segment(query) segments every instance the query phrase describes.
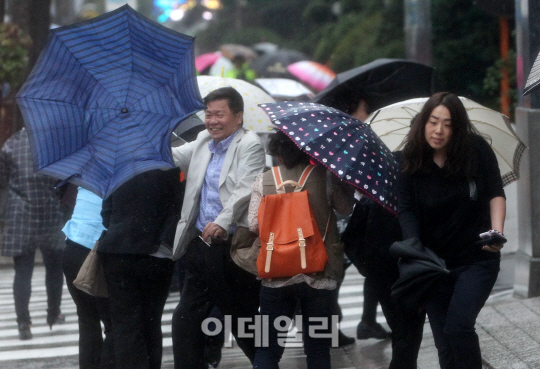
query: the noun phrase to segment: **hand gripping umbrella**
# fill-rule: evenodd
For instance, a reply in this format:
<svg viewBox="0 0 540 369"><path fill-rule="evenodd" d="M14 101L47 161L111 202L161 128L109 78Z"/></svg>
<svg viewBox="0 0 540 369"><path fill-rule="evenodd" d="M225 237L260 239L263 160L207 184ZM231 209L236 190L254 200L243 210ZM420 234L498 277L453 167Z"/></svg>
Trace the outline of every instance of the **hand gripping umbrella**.
<svg viewBox="0 0 540 369"><path fill-rule="evenodd" d="M488 136L491 140L491 146L496 155L504 186L508 185L519 178L519 166L522 155L526 147L515 133L507 117L498 112L483 106L467 98L459 97L464 105L471 122L480 133ZM365 120L390 150L394 151L402 148L403 141L410 129L411 120L423 107L428 98L418 98L404 101L387 106L373 113Z"/></svg>
<svg viewBox="0 0 540 369"><path fill-rule="evenodd" d="M275 126L291 138L296 144L316 161L329 169L341 179L351 184L391 212L395 214L397 210L396 181L398 166L390 151L371 129L368 125L338 110L320 104L299 102L282 102L278 103L260 105L270 118Z"/></svg>
<svg viewBox="0 0 540 369"><path fill-rule="evenodd" d="M185 118L203 108L196 81L193 51L193 38L175 32L149 20L126 5L114 11L84 22L51 30L47 44L31 74L17 96L30 137L33 148L35 166L38 172L69 181L88 189L104 198L136 174L153 169L173 167L170 145L171 132Z"/></svg>

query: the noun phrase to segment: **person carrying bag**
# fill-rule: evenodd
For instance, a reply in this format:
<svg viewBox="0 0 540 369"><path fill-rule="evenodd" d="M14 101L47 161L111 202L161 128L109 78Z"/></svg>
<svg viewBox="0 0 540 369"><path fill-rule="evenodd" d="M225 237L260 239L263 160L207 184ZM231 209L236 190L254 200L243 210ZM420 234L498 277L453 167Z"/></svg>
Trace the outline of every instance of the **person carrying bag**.
<svg viewBox="0 0 540 369"><path fill-rule="evenodd" d="M280 167L273 167L272 172L277 194L264 196L258 209L259 235L261 239L261 244L266 246L261 249L257 259L257 266L259 277L264 278L291 277L302 273L306 274L324 271L323 270L328 260L324 242L330 218L329 214L324 236L321 237L313 212L309 204L307 191L302 191L306 181L316 166L310 164L303 171L298 182L290 180L283 182ZM288 184L295 187L293 192L286 193L285 188Z"/></svg>
<svg viewBox="0 0 540 369"><path fill-rule="evenodd" d="M236 230L246 236L244 240L234 239L230 255L238 265L262 278L260 294L260 314L268 318L268 344L257 350L253 368L276 368L286 345L274 322L285 317L291 322L298 301L301 308L301 325L297 322L302 335L308 368L330 368L330 347L338 344L337 316L332 317L333 305L333 294L338 282L343 279L343 244L340 242L334 209L343 214L349 214L352 210L353 190L341 184L338 178L330 174L324 167L310 165L310 158L302 151L281 131L270 136L268 152L283 164L258 176L254 184L248 214L249 230ZM245 240L252 239L257 235L251 246L246 245ZM321 327L320 321L326 321L326 328ZM287 184L292 184L294 188L290 188Z"/></svg>

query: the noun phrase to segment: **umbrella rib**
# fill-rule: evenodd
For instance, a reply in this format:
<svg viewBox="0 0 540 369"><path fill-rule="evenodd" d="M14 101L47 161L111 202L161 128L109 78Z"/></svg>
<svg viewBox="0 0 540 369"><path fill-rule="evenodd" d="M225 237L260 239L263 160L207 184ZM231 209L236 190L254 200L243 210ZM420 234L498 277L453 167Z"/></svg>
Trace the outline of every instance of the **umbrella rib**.
<svg viewBox="0 0 540 369"><path fill-rule="evenodd" d="M476 124L481 125L488 126L500 132L500 133L504 133L505 135L517 140L517 141L521 141L520 140L514 133L510 131L510 132L504 130L491 123L485 122L484 121L472 120L471 118L471 122L476 122Z"/></svg>

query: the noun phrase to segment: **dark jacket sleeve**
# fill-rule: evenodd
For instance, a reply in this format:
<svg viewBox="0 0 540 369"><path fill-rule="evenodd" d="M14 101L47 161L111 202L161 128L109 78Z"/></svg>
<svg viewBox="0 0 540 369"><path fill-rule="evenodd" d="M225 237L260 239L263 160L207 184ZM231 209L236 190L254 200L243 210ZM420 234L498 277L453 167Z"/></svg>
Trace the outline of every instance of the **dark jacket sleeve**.
<svg viewBox="0 0 540 369"><path fill-rule="evenodd" d="M483 138L479 136L475 136L475 146L477 150L479 159L479 175L485 184L485 197L490 200L496 197L505 197L505 193L503 188L503 184L496 156L493 150L487 141Z"/></svg>
<svg viewBox="0 0 540 369"><path fill-rule="evenodd" d="M398 215L403 237L403 240L414 237L419 237L420 232L419 225L417 204L415 198L413 180L409 174L404 172L400 169L398 176ZM393 153L396 160L400 168L402 167L402 162L403 156L401 150Z"/></svg>
<svg viewBox="0 0 540 369"><path fill-rule="evenodd" d="M172 247L176 230L177 224L180 219L180 214L182 205L184 184L180 183L180 170L177 168L167 172L168 190L170 194L170 201L167 206L166 210L167 214L161 232L160 243Z"/></svg>
<svg viewBox="0 0 540 369"><path fill-rule="evenodd" d="M107 229L109 228L111 214L112 212L112 195L111 195L105 199L102 204L102 208L101 213L103 226Z"/></svg>
<svg viewBox="0 0 540 369"><path fill-rule="evenodd" d="M415 198L413 182L411 176L407 173L400 172L398 176L398 211L399 221L403 234L403 239L406 239L420 236L419 222L418 218L417 205Z"/></svg>

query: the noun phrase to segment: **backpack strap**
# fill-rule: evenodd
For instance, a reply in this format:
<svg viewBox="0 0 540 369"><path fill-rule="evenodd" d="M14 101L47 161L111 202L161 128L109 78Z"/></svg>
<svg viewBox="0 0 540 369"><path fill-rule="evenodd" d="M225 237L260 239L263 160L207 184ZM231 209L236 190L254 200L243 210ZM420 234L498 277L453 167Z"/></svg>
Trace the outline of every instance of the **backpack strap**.
<svg viewBox="0 0 540 369"><path fill-rule="evenodd" d="M308 165L303 171L298 182L296 182L291 180L283 181L280 169L280 167L278 166L272 168L272 172L274 180L276 187L276 193L281 194L285 193L284 187L287 185L294 185L295 187L294 192L300 192L303 188L308 178L316 166L312 165Z"/></svg>
<svg viewBox="0 0 540 369"><path fill-rule="evenodd" d="M276 188L276 192L279 194L285 193L285 189L283 187L283 183L281 173L279 166L273 166L272 171L273 177Z"/></svg>
<svg viewBox="0 0 540 369"><path fill-rule="evenodd" d="M295 192L297 192L301 191L305 184L308 178L316 166L311 164L307 166L302 173L298 182L300 186L300 189L295 189Z"/></svg>

